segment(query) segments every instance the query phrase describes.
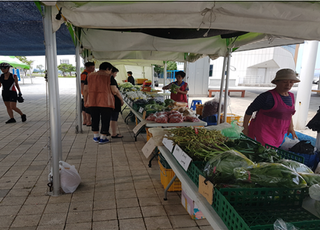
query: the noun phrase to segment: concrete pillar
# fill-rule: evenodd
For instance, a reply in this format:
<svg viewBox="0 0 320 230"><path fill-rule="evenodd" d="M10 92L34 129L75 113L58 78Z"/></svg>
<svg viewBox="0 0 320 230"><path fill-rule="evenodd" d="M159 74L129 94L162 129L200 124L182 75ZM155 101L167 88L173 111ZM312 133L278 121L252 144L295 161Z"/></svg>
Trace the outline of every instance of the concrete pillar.
<svg viewBox="0 0 320 230"><path fill-rule="evenodd" d="M305 129L309 107L312 86L312 82L314 75L315 66L317 54L318 46L318 41L306 41L304 46L304 50L301 68L300 81L301 81L298 86L298 90L295 105L296 112L293 118L293 122L295 129L301 130Z"/></svg>

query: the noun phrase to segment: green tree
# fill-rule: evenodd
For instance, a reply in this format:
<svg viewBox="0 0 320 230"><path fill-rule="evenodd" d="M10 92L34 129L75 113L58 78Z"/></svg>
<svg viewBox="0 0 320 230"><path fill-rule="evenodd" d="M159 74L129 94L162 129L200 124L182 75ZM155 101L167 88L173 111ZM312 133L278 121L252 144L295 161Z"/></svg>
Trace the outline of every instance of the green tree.
<svg viewBox="0 0 320 230"><path fill-rule="evenodd" d="M14 56L22 62L30 66L31 69L34 61L33 60L29 60L24 56ZM27 70L29 69L23 69L23 70L25 74L26 77L27 75Z"/></svg>
<svg viewBox="0 0 320 230"><path fill-rule="evenodd" d="M177 70L177 66L176 62L172 61L168 61L167 64L167 70ZM153 66L155 66L154 70L157 74L159 76L162 72L163 74L164 68L163 66L155 65Z"/></svg>
<svg viewBox="0 0 320 230"><path fill-rule="evenodd" d="M75 71L75 67L70 64L63 63L59 65L58 68L62 73L64 77L65 75L66 77L66 73L67 71L70 75L71 77L71 72L74 71Z"/></svg>
<svg viewBox="0 0 320 230"><path fill-rule="evenodd" d="M42 68L44 68L43 65L39 64L41 65L37 65L36 68L39 69L41 75L42 77L42 73L44 69Z"/></svg>

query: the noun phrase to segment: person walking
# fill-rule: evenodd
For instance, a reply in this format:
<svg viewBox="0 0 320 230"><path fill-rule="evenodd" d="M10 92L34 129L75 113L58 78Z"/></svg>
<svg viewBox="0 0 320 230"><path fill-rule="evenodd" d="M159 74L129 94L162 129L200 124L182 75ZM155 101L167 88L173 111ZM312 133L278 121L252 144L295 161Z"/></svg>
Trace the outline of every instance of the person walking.
<svg viewBox="0 0 320 230"><path fill-rule="evenodd" d="M86 62L85 65L85 69L81 74L81 92L82 96L83 96L84 86L87 81L87 77L90 73L94 72L95 68L95 63L93 62ZM83 121L83 125L90 126L91 126L91 119L90 110L89 108L85 108L84 103L84 101L82 97L82 111Z"/></svg>
<svg viewBox="0 0 320 230"><path fill-rule="evenodd" d="M0 77L0 87L2 87L2 97L7 110L7 112L10 118L9 120L5 122L6 124L11 123L15 123L16 121L13 114L13 111L17 112L21 117L23 123L27 120L26 115L22 113L20 109L16 107L17 99L18 98L16 88L19 92L19 96L22 96L21 91L18 83L18 79L17 76L9 72L11 65L8 63L4 63L4 62L0 64L0 68L2 72L1 76Z"/></svg>
<svg viewBox="0 0 320 230"><path fill-rule="evenodd" d="M121 112L121 107L124 103L123 99L120 93L117 82L115 79L116 76L119 71L116 67L113 67L112 71L112 75L111 80L116 86L118 90L114 95L115 101L115 109L112 111L110 124L111 130L111 138L123 138L123 136L122 135L117 133L118 126L117 123L119 115L119 112Z"/></svg>
<svg viewBox="0 0 320 230"><path fill-rule="evenodd" d="M131 83L133 85L135 85L135 80L133 76L132 77L132 73L133 72L129 71L127 73L128 76L127 81Z"/></svg>
<svg viewBox="0 0 320 230"><path fill-rule="evenodd" d="M107 135L109 130L110 124L110 119L112 111L115 107L115 102L114 95L117 91L117 87L111 83L111 73L113 66L107 62L102 62L99 67L99 71L92 73L88 75L86 84L84 86L84 103L85 107L89 107L92 119L92 129L94 136L93 141L100 144L104 144L109 142ZM101 121L101 125L100 136L99 131L100 119Z"/></svg>

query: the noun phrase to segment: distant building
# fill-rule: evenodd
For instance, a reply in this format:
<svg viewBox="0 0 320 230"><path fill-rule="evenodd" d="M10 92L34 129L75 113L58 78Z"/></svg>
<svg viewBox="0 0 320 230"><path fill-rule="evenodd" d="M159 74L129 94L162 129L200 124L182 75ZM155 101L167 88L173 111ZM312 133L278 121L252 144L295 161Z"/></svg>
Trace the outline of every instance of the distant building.
<svg viewBox="0 0 320 230"><path fill-rule="evenodd" d="M295 66L294 56L295 52L295 45L293 46L275 47L248 51L244 51L232 53L231 62L230 60L229 87L241 85L250 86L272 86L270 82L275 77L275 73L280 69L285 68L296 69ZM220 86L220 81L222 73L223 58L221 57L215 60L210 60L209 75L209 88L215 88Z"/></svg>
<svg viewBox="0 0 320 230"><path fill-rule="evenodd" d="M69 64L69 59L60 59L60 64Z"/></svg>

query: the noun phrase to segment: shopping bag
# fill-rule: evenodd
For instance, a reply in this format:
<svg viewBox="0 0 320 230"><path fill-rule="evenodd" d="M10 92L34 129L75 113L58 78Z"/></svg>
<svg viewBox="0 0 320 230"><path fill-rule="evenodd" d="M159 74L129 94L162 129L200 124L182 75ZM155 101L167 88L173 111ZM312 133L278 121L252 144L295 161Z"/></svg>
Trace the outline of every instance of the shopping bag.
<svg viewBox="0 0 320 230"><path fill-rule="evenodd" d="M72 193L76 190L79 185L81 181L81 178L79 174L74 165L71 165L63 161L59 161L60 175L60 179L61 189L66 193Z"/></svg>
<svg viewBox="0 0 320 230"><path fill-rule="evenodd" d="M281 146L280 148L286 151L290 150L288 149L291 148L300 141L298 140L300 139L295 138L295 139L288 138L290 137L285 137L285 141L284 142Z"/></svg>

